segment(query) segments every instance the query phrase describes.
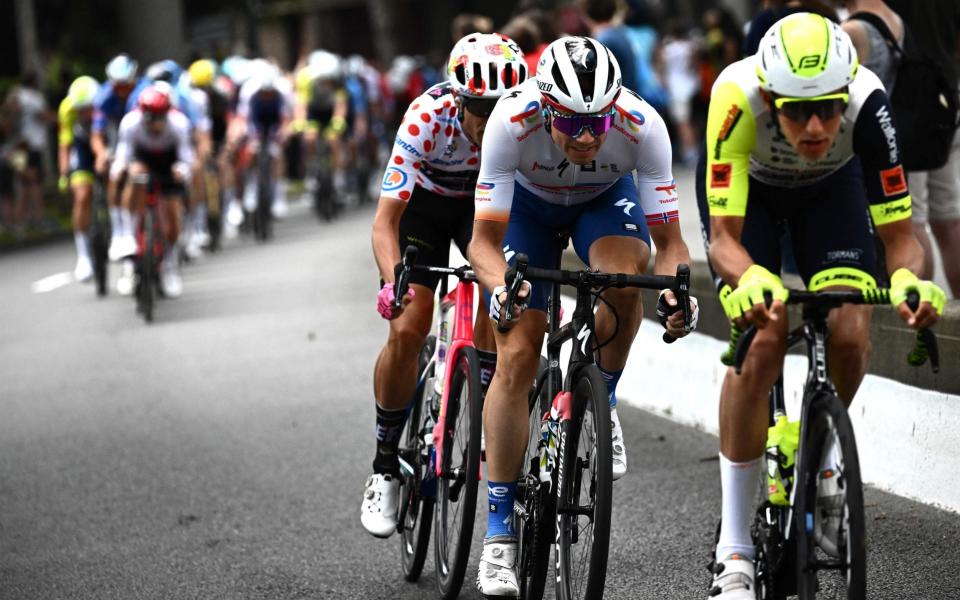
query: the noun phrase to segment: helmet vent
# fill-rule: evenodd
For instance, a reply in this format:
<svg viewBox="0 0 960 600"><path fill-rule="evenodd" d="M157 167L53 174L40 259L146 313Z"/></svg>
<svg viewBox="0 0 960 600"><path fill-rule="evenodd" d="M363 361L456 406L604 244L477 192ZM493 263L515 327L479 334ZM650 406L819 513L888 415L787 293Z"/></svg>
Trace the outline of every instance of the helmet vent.
<svg viewBox="0 0 960 600"><path fill-rule="evenodd" d="M454 73L457 80L459 82L463 85L466 85L466 80L465 67L463 64L459 64L454 68Z"/></svg>
<svg viewBox="0 0 960 600"><path fill-rule="evenodd" d="M499 85L497 74L497 67L493 62L488 63L489 71L489 89L494 90L498 89Z"/></svg>
<svg viewBox="0 0 960 600"><path fill-rule="evenodd" d="M608 58L608 65L611 65L607 70L607 80L605 90L605 94L610 92L614 84L614 70L612 67L614 60L608 48L607 50Z"/></svg>
<svg viewBox="0 0 960 600"><path fill-rule="evenodd" d="M558 63L555 61L551 69L551 75L556 86L564 95L569 96L571 95L567 87L562 74Z"/></svg>
<svg viewBox="0 0 960 600"><path fill-rule="evenodd" d="M475 62L473 65L473 88L477 90L482 90L484 86L482 77L480 64Z"/></svg>
<svg viewBox="0 0 960 600"><path fill-rule="evenodd" d="M520 63L518 67L519 73L517 84L524 82L527 78L526 69L526 64ZM509 69L509 64L508 67Z"/></svg>

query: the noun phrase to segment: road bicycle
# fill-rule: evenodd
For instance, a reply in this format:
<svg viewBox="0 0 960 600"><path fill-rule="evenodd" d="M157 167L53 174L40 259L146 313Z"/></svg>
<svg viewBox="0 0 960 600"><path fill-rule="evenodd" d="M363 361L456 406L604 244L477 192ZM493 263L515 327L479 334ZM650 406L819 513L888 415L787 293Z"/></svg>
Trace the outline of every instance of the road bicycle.
<svg viewBox="0 0 960 600"><path fill-rule="evenodd" d="M164 255L165 243L162 231L159 207L160 197L159 181L151 174L136 175L134 183L146 185L143 217L139 221L137 233L137 253L135 257L137 284L134 296L138 313L142 315L146 323L151 323L154 318L154 309L160 262Z"/></svg>
<svg viewBox="0 0 960 600"><path fill-rule="evenodd" d="M521 598L539 600L543 595L551 545L556 544L556 597L562 600L602 598L605 582L611 518L612 478L612 446L608 391L593 355L611 340L595 343L594 309L604 289L631 287L659 290L672 288L689 331L689 266L680 264L676 276L656 276L530 268L526 254L517 254L515 265L505 274L508 287L504 318L511 320L516 296L524 279L552 284L548 310L547 358L541 360L541 368L529 398L529 438L515 503L518 537L518 570ZM560 327L560 284L576 288L576 303L571 322ZM561 346L569 342L572 348L565 375L560 366ZM665 342L675 339L664 333Z"/></svg>
<svg viewBox="0 0 960 600"><path fill-rule="evenodd" d="M214 159L210 158L205 163L202 171L203 185L205 195L207 228L210 235L210 243L209 248L212 253L220 250L223 232L223 224L225 217L226 204L218 170Z"/></svg>
<svg viewBox="0 0 960 600"><path fill-rule="evenodd" d="M797 436L785 446L768 443L766 458L767 471L762 478L760 504L751 530L756 549L756 576L757 598L763 600L781 600L795 594L802 600L813 600L822 592L854 600L866 599L866 545L862 482L855 436L849 416L829 376L827 346L830 333L826 322L830 311L844 304L890 304L889 290L876 288L865 291L821 291L790 290L786 303L802 305L802 323L787 336L787 348L804 343L808 360L808 373L804 388L799 422L791 424ZM934 372L939 371L939 352L935 336L931 330L919 330L916 345L907 360L917 367L929 359ZM757 329L752 326L745 331L732 329L730 351L722 359L739 374ZM782 374L769 394L771 432L788 425ZM915 311L919 303L918 295L911 293L907 301ZM833 447L837 458L836 464L824 464ZM828 573L838 573L840 577L829 577ZM777 490L778 479L783 487ZM826 495L820 491L837 492Z"/></svg>
<svg viewBox="0 0 960 600"><path fill-rule="evenodd" d="M456 598L462 586L469 558L475 518L480 472L482 417L481 383L478 357L473 341L475 275L469 266L446 268L416 265L417 248L412 246L406 249L402 263L397 266L395 306L399 307L408 288L409 275L415 271L441 276L437 320L437 335L429 337L421 353L420 375L399 451L402 472L398 516L403 571L407 581L417 581L426 556L432 524L434 531L434 552L438 589L445 600ZM448 293L448 275L458 278L456 287Z"/></svg>
<svg viewBox="0 0 960 600"><path fill-rule="evenodd" d="M331 146L322 134L317 141L316 151L312 160L313 164L311 170L314 174L315 184L313 203L314 211L319 219L326 222L332 221L337 214L337 201L333 184L333 159Z"/></svg>
<svg viewBox="0 0 960 600"><path fill-rule="evenodd" d="M253 231L255 239L262 242L267 241L272 235L272 206L274 193L273 164L273 158L270 151L271 142L270 127L261 127L258 132L259 136L259 142L255 161L257 177L256 186L256 204L253 214Z"/></svg>

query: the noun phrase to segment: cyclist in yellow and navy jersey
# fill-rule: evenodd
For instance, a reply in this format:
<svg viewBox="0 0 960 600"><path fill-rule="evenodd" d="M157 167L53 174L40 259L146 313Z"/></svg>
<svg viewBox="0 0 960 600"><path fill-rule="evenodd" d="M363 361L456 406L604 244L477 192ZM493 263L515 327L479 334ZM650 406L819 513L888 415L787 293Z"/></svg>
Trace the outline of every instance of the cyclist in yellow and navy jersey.
<svg viewBox="0 0 960 600"><path fill-rule="evenodd" d="M710 600L745 600L754 598L754 547L750 533L754 499L768 428L768 392L782 371L787 330L786 291L779 277L781 265L780 228L789 229L801 277L810 290L875 288L889 276L892 303L910 327L926 327L935 323L944 309L945 295L933 282L918 280L924 255L910 228L911 203L889 100L877 76L859 64L850 38L835 23L812 13L796 13L777 22L764 36L757 54L726 67L713 86L708 114L706 159L698 169L698 197L710 264L723 288L720 297L729 318L741 326L754 323L759 330L740 376L729 369L720 394L720 459L723 508ZM871 307L847 305L830 312L829 369L839 395L849 406L863 377L871 351L869 337ZM824 508L842 492L837 451L828 449L819 475L818 502ZM836 556L840 514L834 511L814 522L815 537L823 552ZM904 302L910 290L918 291L922 303L914 312ZM875 233L885 247L886 271L882 270L875 249ZM765 291L775 300L769 309L764 303Z"/></svg>
<svg viewBox="0 0 960 600"><path fill-rule="evenodd" d="M347 149L344 138L348 127L349 95L343 84L341 62L338 55L319 49L309 55L307 64L296 73L296 107L295 124L303 129L305 153L304 160L309 170L313 164L319 136L323 135L329 147L333 166L333 184L336 197L341 198L346 188ZM308 172L306 178L307 190L312 193L315 189L317 174Z"/></svg>
<svg viewBox="0 0 960 600"><path fill-rule="evenodd" d="M77 262L74 272L75 279L83 282L92 280L93 270L89 250L88 232L94 175L94 155L91 145L91 130L94 114L94 106L99 87L97 80L88 76L81 76L72 83L58 110L58 163L60 175L59 183L60 191L65 193L69 188L73 199L72 222L77 252Z"/></svg>

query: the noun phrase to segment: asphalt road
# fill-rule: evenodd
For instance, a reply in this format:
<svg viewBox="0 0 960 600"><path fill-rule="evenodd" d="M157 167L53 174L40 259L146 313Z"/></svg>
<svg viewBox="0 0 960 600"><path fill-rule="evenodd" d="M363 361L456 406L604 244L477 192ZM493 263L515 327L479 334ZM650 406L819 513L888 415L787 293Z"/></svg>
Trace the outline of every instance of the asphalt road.
<svg viewBox="0 0 960 600"><path fill-rule="evenodd" d="M387 328L374 311L377 280L369 248L370 211L352 212L333 225L320 225L304 213L278 225L275 240L263 246L239 239L218 255L185 267L183 297L159 303L155 324L147 326L135 315L132 300L114 295L98 301L90 287L47 278L73 267L72 243L57 243L0 256L0 599L62 599L367 598L416 599L435 597L432 556L418 584L402 581L398 539L375 540L358 524L361 493L373 453L371 371ZM705 599L710 576L705 568L719 509L716 438L623 405L621 411L632 471L615 485L614 520L606 598ZM870 599L960 599L960 516L868 489ZM461 598L479 598L473 587L477 549Z"/></svg>

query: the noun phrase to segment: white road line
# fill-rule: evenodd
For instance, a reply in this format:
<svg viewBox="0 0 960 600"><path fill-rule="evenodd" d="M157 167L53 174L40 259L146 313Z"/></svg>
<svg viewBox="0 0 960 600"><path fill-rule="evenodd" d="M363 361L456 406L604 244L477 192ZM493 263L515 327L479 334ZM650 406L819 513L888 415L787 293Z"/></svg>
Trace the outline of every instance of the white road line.
<svg viewBox="0 0 960 600"><path fill-rule="evenodd" d="M36 294L47 293L70 284L74 282L74 278L71 272L67 271L54 274L36 281L31 284L31 291Z"/></svg>

